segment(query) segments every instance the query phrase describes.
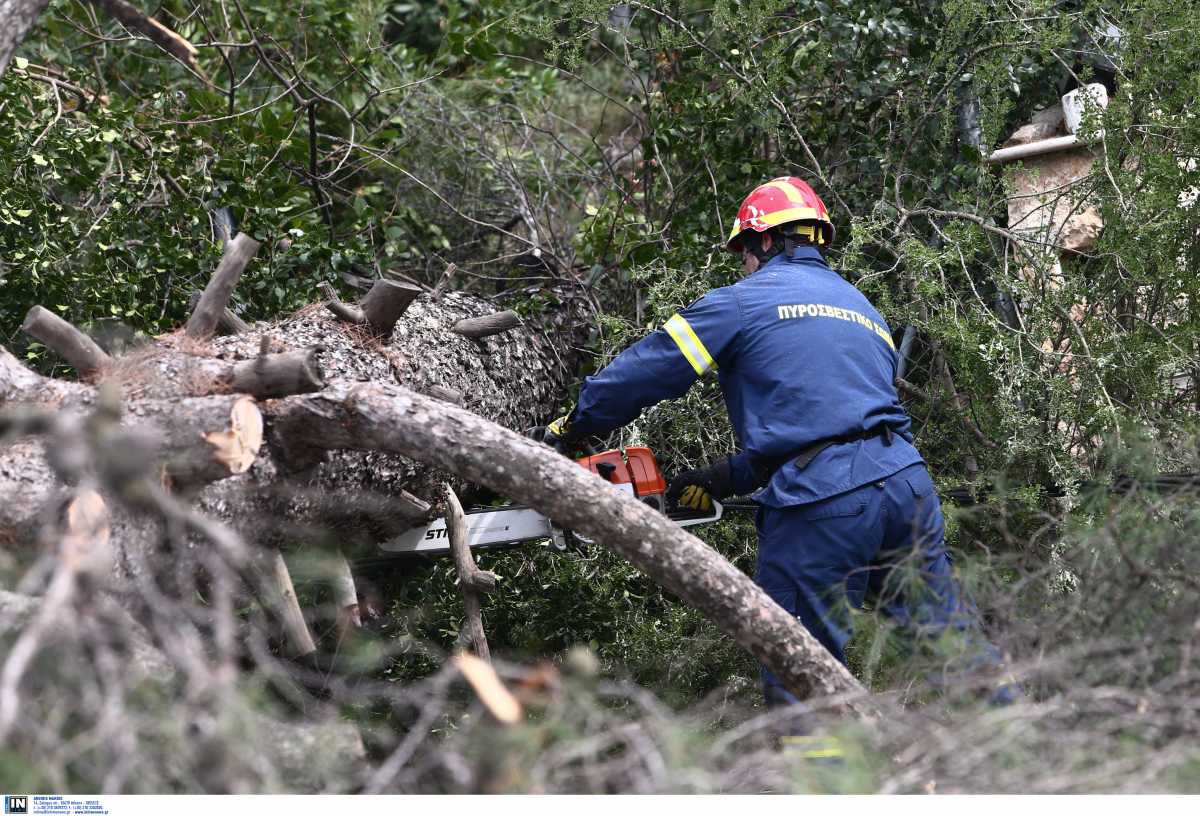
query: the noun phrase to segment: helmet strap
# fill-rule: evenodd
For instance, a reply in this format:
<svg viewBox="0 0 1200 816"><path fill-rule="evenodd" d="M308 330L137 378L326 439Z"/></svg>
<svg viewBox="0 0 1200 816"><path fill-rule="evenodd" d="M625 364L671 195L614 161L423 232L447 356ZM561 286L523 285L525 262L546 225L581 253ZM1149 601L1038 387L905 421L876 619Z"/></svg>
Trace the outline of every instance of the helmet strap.
<svg viewBox="0 0 1200 816"><path fill-rule="evenodd" d="M760 266L763 265L782 251L781 242L775 239L770 250L764 250L762 244L762 233L751 231L744 233L743 242L743 246L747 249L758 259ZM772 237L777 239L777 235Z"/></svg>

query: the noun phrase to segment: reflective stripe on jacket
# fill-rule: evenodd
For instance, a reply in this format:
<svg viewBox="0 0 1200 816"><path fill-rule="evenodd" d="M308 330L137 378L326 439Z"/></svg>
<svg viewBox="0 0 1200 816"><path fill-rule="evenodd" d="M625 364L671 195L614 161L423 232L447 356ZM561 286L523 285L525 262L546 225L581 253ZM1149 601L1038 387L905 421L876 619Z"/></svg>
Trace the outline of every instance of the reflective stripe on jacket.
<svg viewBox="0 0 1200 816"><path fill-rule="evenodd" d="M874 430L887 423L895 433L891 446L880 437L828 447L802 470L789 461L754 498L767 506L784 507L814 502L888 476L923 459L911 444L909 417L901 405L894 386L897 357L888 325L862 294L828 267L816 249L800 246L791 259L779 254L740 282L711 291L647 337L625 350L599 373L586 379L570 424L575 437L606 433L635 419L643 408L683 394L700 376L716 371L741 452L730 461L738 493L758 487L763 463L793 454L820 440Z"/></svg>

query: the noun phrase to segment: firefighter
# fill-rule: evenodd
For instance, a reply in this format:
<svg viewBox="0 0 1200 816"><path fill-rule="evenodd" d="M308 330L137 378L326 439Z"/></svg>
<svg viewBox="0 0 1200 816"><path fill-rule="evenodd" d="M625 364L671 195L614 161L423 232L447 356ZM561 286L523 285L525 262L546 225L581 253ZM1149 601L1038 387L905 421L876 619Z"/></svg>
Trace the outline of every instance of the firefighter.
<svg viewBox="0 0 1200 816"><path fill-rule="evenodd" d="M861 292L830 269L823 256L836 235L824 203L806 182L785 176L758 186L743 201L725 247L742 258L744 277L735 284L712 290L586 380L574 411L548 426L549 437L561 443L610 432L636 418L643 408L683 394L700 376L718 377L740 451L705 467L676 475L667 496L690 509L708 510L712 501L756 491L758 545L757 582L774 601L794 615L842 663L851 633L849 610L870 597L906 630L920 635L958 629L976 644L976 663L997 663L999 653L979 635L975 616L956 583L943 542L943 516L933 484L910 433L910 420L894 388L898 357L888 324ZM766 703L773 706L797 702L764 667L762 674Z"/></svg>

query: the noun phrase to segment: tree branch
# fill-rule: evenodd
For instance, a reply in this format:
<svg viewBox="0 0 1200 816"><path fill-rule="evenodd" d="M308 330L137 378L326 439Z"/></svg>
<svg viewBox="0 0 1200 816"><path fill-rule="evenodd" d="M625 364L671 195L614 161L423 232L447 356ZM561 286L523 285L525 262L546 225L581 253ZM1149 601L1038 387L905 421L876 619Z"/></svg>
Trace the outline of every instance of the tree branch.
<svg viewBox="0 0 1200 816"><path fill-rule="evenodd" d="M196 340L208 340L214 334L235 287L243 271L260 247L260 243L244 233L240 233L226 245L223 257L203 293L185 329L186 336Z"/></svg>
<svg viewBox="0 0 1200 816"><path fill-rule="evenodd" d="M444 487L446 510L447 532L458 578L463 596L467 626L476 654L482 659L490 662L491 658L481 615L480 595L495 588L497 579L494 573L478 569L470 552L467 526L464 511L451 486L447 483Z"/></svg>
<svg viewBox="0 0 1200 816"><path fill-rule="evenodd" d="M452 329L454 333L474 339L479 339L501 333L521 325L520 317L512 309L487 315L459 320Z"/></svg>
<svg viewBox="0 0 1200 816"><path fill-rule="evenodd" d="M64 359L76 369L81 379L92 378L113 361L87 334L38 304L30 309L22 325L22 331L41 342Z"/></svg>
<svg viewBox="0 0 1200 816"><path fill-rule="evenodd" d="M188 40L145 14L129 3L122 0L89 0L95 5L101 8L127 28L141 33L192 71L207 83L207 78L197 61L198 51Z"/></svg>

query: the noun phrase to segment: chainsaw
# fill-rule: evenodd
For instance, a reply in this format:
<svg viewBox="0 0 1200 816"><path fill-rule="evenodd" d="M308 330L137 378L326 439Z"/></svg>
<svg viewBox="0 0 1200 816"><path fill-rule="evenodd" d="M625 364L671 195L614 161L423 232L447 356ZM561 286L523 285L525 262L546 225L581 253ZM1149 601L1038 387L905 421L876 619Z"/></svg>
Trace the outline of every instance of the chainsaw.
<svg viewBox="0 0 1200 816"><path fill-rule="evenodd" d="M646 447L626 447L576 458L578 464L662 513L682 527L711 523L720 520L728 506L714 501L711 512L698 512L683 508L670 508L666 499L667 483L651 450ZM501 548L542 541L558 551L566 551L573 540L590 544L588 540L560 528L535 509L523 506L506 506L494 508L476 508L465 512L469 546L473 549ZM446 519L439 518L379 544L377 556L384 559L415 555L442 555L450 553ZM746 509L739 503L736 509Z"/></svg>

